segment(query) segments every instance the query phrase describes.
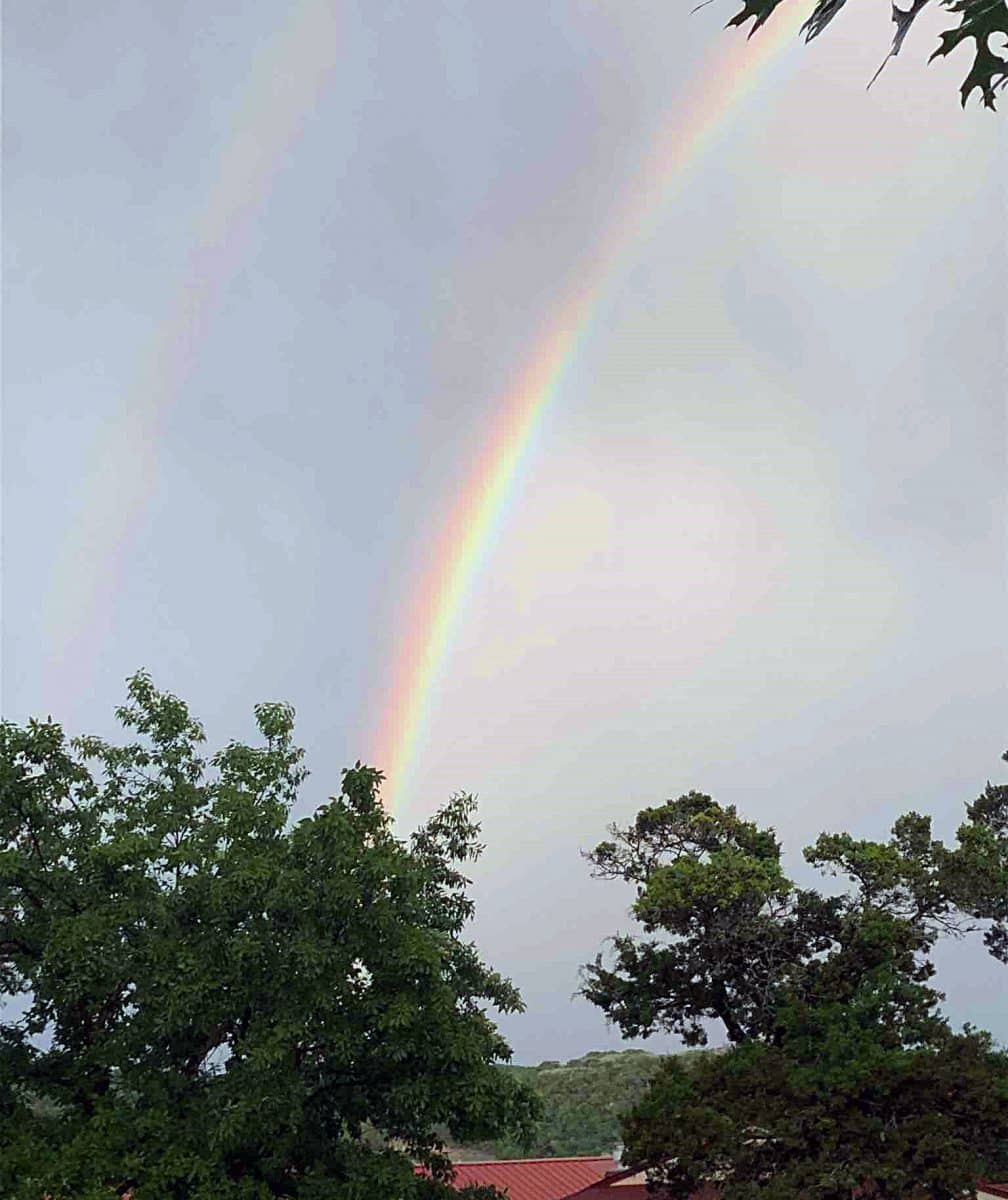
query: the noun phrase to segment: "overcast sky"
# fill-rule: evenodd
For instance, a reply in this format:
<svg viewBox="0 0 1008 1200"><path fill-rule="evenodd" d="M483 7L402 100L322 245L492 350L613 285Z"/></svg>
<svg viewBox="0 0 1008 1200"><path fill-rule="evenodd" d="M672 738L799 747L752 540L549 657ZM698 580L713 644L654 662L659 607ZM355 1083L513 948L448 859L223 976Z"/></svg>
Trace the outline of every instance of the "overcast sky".
<svg viewBox="0 0 1008 1200"><path fill-rule="evenodd" d="M216 741L250 734L252 704L273 697L294 702L311 772L301 804L306 813L338 787L340 767L372 754L410 599L508 386L645 181L635 175L657 139L695 126L718 101L707 86L740 34L722 31L730 2L690 15L681 0L346 2L135 4L8 0L4 7L3 713L14 720L50 712L74 731L109 732L126 675L141 666L190 703ZM801 847L826 828L877 836L907 807L930 813L948 836L987 778L1005 778L1006 430L1008 219L1004 117L958 104L967 51L925 68L944 18L928 11L870 92L864 89L891 39L886 3L852 0L820 41L782 50L717 125L695 165L639 227L617 230L620 250L586 337L536 435L453 635L398 821L405 833L456 789L479 792L487 852L475 872L476 937L488 960L519 983L529 1011L503 1023L521 1062L619 1045L599 1013L574 998L578 967L626 920L627 892L591 878L579 853L640 808L697 787L777 828L796 871ZM1008 1037L1004 968L965 944L942 956L949 1013Z"/></svg>

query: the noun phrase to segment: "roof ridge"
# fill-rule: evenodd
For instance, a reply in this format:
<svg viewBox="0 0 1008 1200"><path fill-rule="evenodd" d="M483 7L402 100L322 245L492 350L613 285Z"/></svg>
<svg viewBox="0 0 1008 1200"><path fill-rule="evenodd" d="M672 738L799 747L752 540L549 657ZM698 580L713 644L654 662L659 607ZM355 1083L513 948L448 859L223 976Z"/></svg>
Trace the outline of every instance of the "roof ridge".
<svg viewBox="0 0 1008 1200"><path fill-rule="evenodd" d="M615 1161L611 1155L592 1155L588 1156L548 1156L536 1158L469 1160L453 1162L453 1167L501 1165L520 1163L533 1163L546 1162L550 1163L569 1162L588 1162Z"/></svg>

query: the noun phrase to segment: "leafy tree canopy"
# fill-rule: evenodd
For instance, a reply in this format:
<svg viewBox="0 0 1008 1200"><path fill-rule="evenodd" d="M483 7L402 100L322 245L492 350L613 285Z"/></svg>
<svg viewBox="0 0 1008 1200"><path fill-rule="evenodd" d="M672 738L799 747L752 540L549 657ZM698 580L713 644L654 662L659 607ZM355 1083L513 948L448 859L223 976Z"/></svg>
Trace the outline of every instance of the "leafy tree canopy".
<svg viewBox="0 0 1008 1200"><path fill-rule="evenodd" d="M958 828L956 849L944 858L941 865L942 873L959 910L985 924L984 940L991 954L1001 962L1008 964L1008 785L992 785L989 781L979 799L967 806L967 820ZM1008 763L1008 751L1002 759Z"/></svg>
<svg viewBox="0 0 1008 1200"><path fill-rule="evenodd" d="M974 90L980 90L983 105L994 110L996 93L1008 83L1008 58L996 51L1004 49L1004 41L1008 34L1008 3L1004 0L938 0L942 7L954 16L957 22L940 34L939 44L928 61L949 55L964 43L970 43L973 60L959 91L963 107ZM880 73L888 60L898 54L911 26L930 0L911 0L909 8L904 9L892 3L892 18L895 28L892 46L874 78ZM807 43L823 32L844 6L847 0L815 0L814 8L802 28ZM782 0L743 0L743 8L729 21L729 26L743 26L749 20L753 21L750 36L770 18Z"/></svg>
<svg viewBox="0 0 1008 1200"><path fill-rule="evenodd" d="M521 1009L514 986L487 967L462 933L473 909L461 867L479 854L472 798L458 795L405 842L395 836L379 799L380 772L360 765L344 773L341 794L293 826L288 817L306 773L293 739L293 713L286 705L262 704L255 709L262 745L230 744L206 758L203 732L182 701L158 691L142 673L129 681L129 702L117 715L134 739L120 747L91 737L68 741L55 723L0 724L0 998L21 1000L0 1025L0 1194L22 1200L104 1200L132 1186L136 1200L232 1200L437 1195L448 1170L437 1128L461 1140L530 1129L537 1114L536 1100L519 1081L495 1068L511 1054L487 1012ZM428 1166L430 1179L415 1176L413 1160Z"/></svg>
<svg viewBox="0 0 1008 1200"><path fill-rule="evenodd" d="M940 937L983 929L991 952L1004 957L1008 871L1008 789L989 787L969 809L953 849L932 838L930 820L912 812L895 823L889 843L857 841L847 834L824 835L805 853L810 862L849 881L845 894L828 896L796 885L784 872L777 837L699 792L644 811L588 855L597 876L630 881L637 891L632 911L645 936L617 935L611 953L585 968L583 992L629 1036L669 1029L693 1044L705 1044L710 1025L720 1023L732 1049L685 1072L671 1059L624 1125L628 1158L649 1161L657 1178L684 1190L717 1181L727 1196L849 1197L853 1187L868 1187L884 1198L949 1197L970 1192L979 1176L1008 1175L1008 1057L981 1031L953 1032L938 1008L943 996L932 988L931 951Z"/></svg>
<svg viewBox="0 0 1008 1200"><path fill-rule="evenodd" d="M667 1059L647 1095L625 1122L626 1159L653 1163L655 1178L670 1185L674 1195L689 1195L707 1182L718 1182L724 1196L789 1200L797 1196L848 1200L866 1186L875 1196L951 1200L972 1188L981 1173L1002 1179L1008 1162L1008 1057L981 1034L948 1035L941 1043L910 1048L878 1037L865 1021L873 1006L857 1002L849 1012L836 1005L817 1011L782 1012L782 1027L773 1043L750 1042L721 1055L706 1055L692 1072L682 1071L674 1057Z"/></svg>

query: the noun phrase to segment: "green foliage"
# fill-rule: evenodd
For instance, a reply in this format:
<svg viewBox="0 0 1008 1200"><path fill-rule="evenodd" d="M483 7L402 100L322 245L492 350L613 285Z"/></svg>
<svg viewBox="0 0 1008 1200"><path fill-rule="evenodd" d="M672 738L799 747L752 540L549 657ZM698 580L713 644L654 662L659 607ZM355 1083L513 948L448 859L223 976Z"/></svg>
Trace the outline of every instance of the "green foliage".
<svg viewBox="0 0 1008 1200"><path fill-rule="evenodd" d="M854 882L863 903L875 904L925 928L931 941L944 934L960 934L983 929L986 946L997 959L1008 963L1008 786L988 783L981 797L966 806L967 820L960 825L953 849L931 837L931 819L912 812L895 821L889 843L855 840L848 834L823 835L804 853L807 860L832 874L844 874Z"/></svg>
<svg viewBox="0 0 1008 1200"><path fill-rule="evenodd" d="M636 885L637 897L633 911L649 938L619 935L612 940L614 962L608 966L602 954L584 972L584 995L602 1008L627 1036L647 1036L662 1028L681 1036L687 1045L706 1044L706 1021L721 1020L732 1043L766 1035L773 1019L776 993L796 963L809 962L830 946L841 930L841 903L795 887L782 873L779 845L771 830L761 830L705 795L694 792L656 808L643 810L629 829L610 828L611 840L601 843L590 856L597 877L623 879Z"/></svg>
<svg viewBox="0 0 1008 1200"><path fill-rule="evenodd" d="M521 1008L514 986L488 968L461 934L473 910L461 866L480 854L472 798L457 796L406 842L395 837L378 797L381 773L360 765L344 773L341 794L291 827L288 817L306 772L292 740L293 712L282 704L256 707L261 746L230 744L209 758L202 756L203 732L184 704L139 675L129 682L129 702L117 715L136 740L118 747L90 737L69 742L55 723L0 724L0 997L22 997L23 1015L0 1022L0 1194L13 1200L97 1200L133 1184L137 1200L233 1200L438 1195L448 1168L437 1129L462 1140L530 1129L538 1109L531 1092L496 1066L511 1054L487 1013ZM416 1178L411 1159L427 1164L434 1179Z"/></svg>
<svg viewBox="0 0 1008 1200"><path fill-rule="evenodd" d="M530 1142L524 1142L511 1138L465 1148L470 1151L498 1158L570 1156L608 1154L622 1141L621 1122L623 1117L642 1096L664 1061L660 1056L637 1050L594 1052L565 1063L548 1061L533 1067L504 1066L499 1069L515 1076L538 1095L543 1113L535 1128ZM677 1060L686 1069L704 1052L694 1051L677 1055Z"/></svg>
<svg viewBox="0 0 1008 1200"><path fill-rule="evenodd" d="M783 874L777 838L697 792L641 813L629 828L615 827L589 857L598 876L625 879L637 888L633 912L646 936L618 935L609 962L602 954L584 972L584 993L627 1033L645 1035L666 1028L702 1045L710 1022L721 1022L733 1046L725 1055L704 1058L690 1075L668 1061L624 1124L628 1156L650 1162L655 1178L686 1194L706 1181L718 1183L726 1197L849 1197L853 1187L869 1186L880 1198L947 1198L972 1193L977 1177L1008 1174L1008 1058L979 1030L954 1034L940 1013L931 953L939 938L984 929L988 946L997 957L1008 958L1008 789L988 786L950 849L932 837L930 819L911 812L897 821L886 844L854 839L847 833L823 836L805 852L810 863L848 880L847 892L830 898L797 886Z"/></svg>
<svg viewBox="0 0 1008 1200"><path fill-rule="evenodd" d="M963 107L974 89L980 89L985 106L993 109L995 105L995 89L1003 88L1008 82L1008 60L992 51L990 45L991 37L1008 37L1008 4L1003 0L944 0L946 8L960 17L958 26L940 33L940 44L930 58L946 56L968 39L973 41L973 62L960 90Z"/></svg>
<svg viewBox="0 0 1008 1200"><path fill-rule="evenodd" d="M957 848L943 861L943 875L960 910L986 924L984 939L991 954L1008 964L1008 785L992 785L988 782L984 792L975 802L967 806L967 819L957 831ZM1008 762L1008 752L1002 759Z"/></svg>
<svg viewBox="0 0 1008 1200"><path fill-rule="evenodd" d="M776 1044L753 1042L704 1059L691 1073L683 1072L671 1058L625 1125L628 1158L653 1164L653 1177L670 1185L675 1195L688 1195L706 1182L718 1181L725 1197L766 1198L816 1197L845 1200L866 1184L880 1197L950 1200L971 1189L979 1176L1003 1178L1008 1165L1008 1056L994 1050L985 1035L966 1033L927 1047L884 1046L863 1021L864 1012L831 1005L827 1010L792 1014Z"/></svg>
<svg viewBox="0 0 1008 1200"><path fill-rule="evenodd" d="M979 89L984 106L994 110L996 93L1008 83L1008 59L992 51L990 39L1008 35L1008 3L1004 0L938 0L942 7L958 18L958 24L941 33L939 45L930 58L946 56L968 39L973 42L973 61L960 90L963 107L973 91ZM880 73L888 59L898 54L912 24L929 0L911 0L910 8L904 9L892 4L892 19L896 27L892 46L875 77ZM783 0L743 0L743 7L729 22L729 26L742 26L752 20L751 37L772 15ZM819 35L840 12L847 0L816 0L812 13L801 29L807 42Z"/></svg>

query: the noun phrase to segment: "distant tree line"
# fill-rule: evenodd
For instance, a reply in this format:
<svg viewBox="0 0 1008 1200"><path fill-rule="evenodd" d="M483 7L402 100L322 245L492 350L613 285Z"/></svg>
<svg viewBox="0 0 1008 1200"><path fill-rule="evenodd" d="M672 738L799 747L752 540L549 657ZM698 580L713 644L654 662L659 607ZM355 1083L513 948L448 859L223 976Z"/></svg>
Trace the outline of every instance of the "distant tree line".
<svg viewBox="0 0 1008 1200"><path fill-rule="evenodd" d="M640 1050L597 1051L567 1062L545 1061L536 1066L504 1066L499 1069L513 1075L533 1090L541 1105L542 1115L535 1125L530 1140L521 1141L512 1137L466 1147L466 1151L498 1158L569 1156L611 1154L623 1141L622 1121L625 1115L645 1094L663 1061L661 1056ZM705 1051L693 1050L676 1055L680 1065L687 1067Z"/></svg>

